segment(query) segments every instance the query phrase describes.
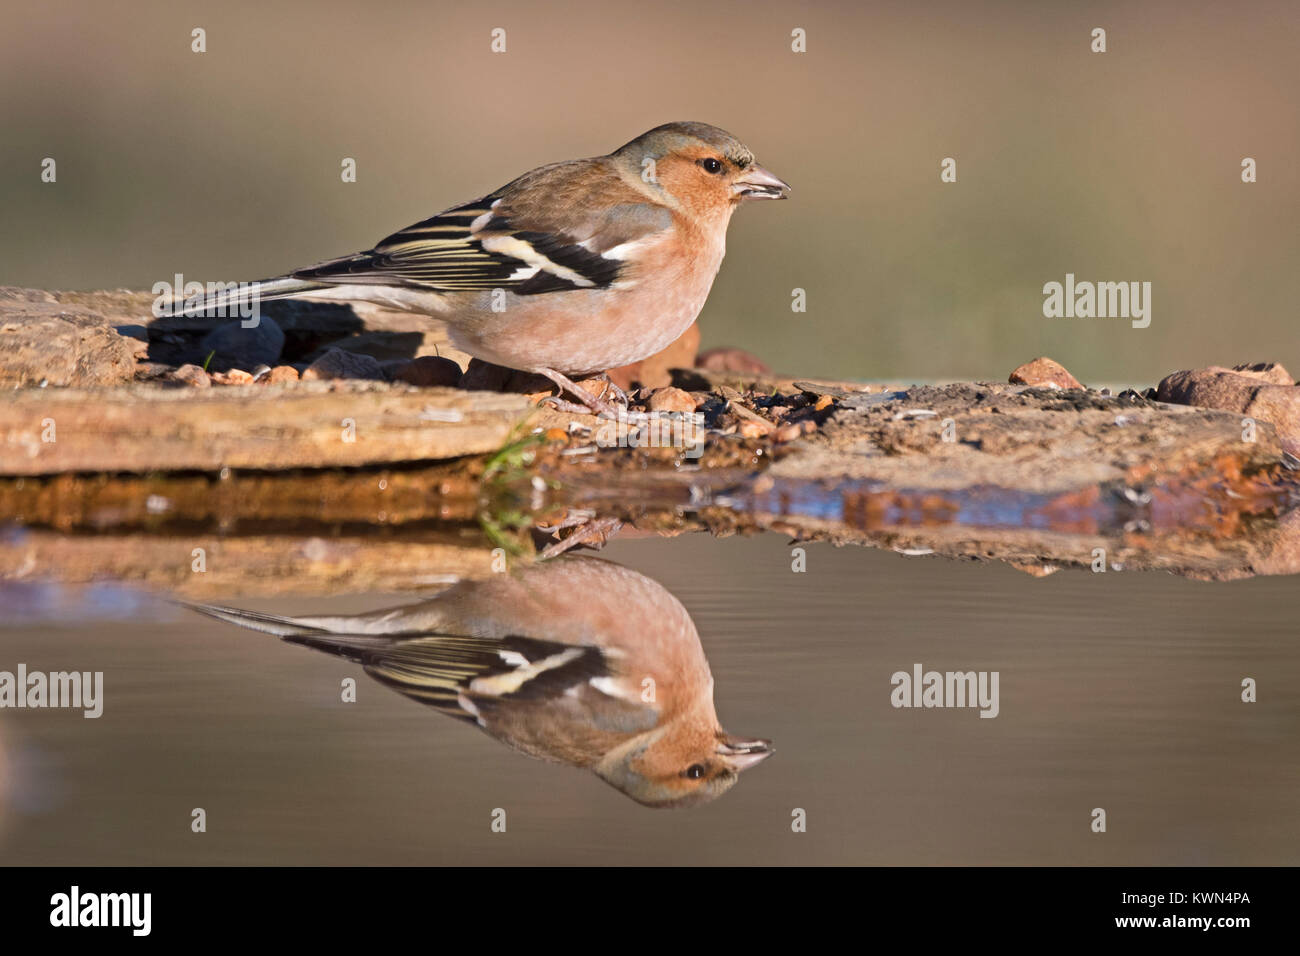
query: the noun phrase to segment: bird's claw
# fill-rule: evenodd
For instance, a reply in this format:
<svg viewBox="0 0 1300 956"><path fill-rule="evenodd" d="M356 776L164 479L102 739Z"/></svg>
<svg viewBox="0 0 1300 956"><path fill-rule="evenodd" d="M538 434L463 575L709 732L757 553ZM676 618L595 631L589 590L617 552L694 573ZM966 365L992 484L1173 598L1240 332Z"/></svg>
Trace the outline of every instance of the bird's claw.
<svg viewBox="0 0 1300 956"><path fill-rule="evenodd" d="M580 525L566 537L552 543L539 553L539 558L544 560L555 557L579 546L586 546L598 551L622 529L622 521L612 517L591 519Z"/></svg>

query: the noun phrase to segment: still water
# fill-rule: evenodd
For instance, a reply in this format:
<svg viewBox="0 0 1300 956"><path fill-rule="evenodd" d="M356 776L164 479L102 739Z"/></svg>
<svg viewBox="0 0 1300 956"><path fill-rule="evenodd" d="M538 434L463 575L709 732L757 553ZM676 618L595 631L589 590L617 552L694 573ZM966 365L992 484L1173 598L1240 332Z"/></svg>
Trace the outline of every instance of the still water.
<svg viewBox="0 0 1300 956"><path fill-rule="evenodd" d="M648 809L587 770L523 756L475 726L387 688L350 660L195 614L154 593L119 587L3 584L0 669L103 671L103 715L89 720L77 710L0 710L0 864L501 864L520 863L1147 864L1297 864L1300 860L1298 759L1300 663L1294 579L1286 575L1212 584L1162 573L1062 571L1039 579L1003 565L808 543L801 573L788 539L774 534L724 538L695 534L672 539L620 536L599 555L660 584L688 610L713 676L717 719L730 733L770 741L774 752L713 801L683 809ZM892 675L923 670L998 673L997 717L981 718L977 708L895 708ZM416 600L409 592L261 597L230 593L213 602L288 615L354 614ZM630 641L662 639L665 614L630 600L624 625ZM1246 677L1257 682L1257 702L1241 701ZM356 702L342 700L343 679L356 679ZM207 832L191 831L194 809L204 810ZM1105 832L1093 832L1097 808L1105 810Z"/></svg>

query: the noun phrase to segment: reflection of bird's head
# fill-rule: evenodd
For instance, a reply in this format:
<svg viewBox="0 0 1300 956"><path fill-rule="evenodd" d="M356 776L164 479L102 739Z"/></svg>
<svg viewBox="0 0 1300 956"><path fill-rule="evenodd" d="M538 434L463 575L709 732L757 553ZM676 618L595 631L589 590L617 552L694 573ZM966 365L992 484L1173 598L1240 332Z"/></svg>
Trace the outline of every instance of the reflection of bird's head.
<svg viewBox="0 0 1300 956"><path fill-rule="evenodd" d="M710 802L728 791L737 781L742 771L760 762L772 753L770 742L757 739L743 739L729 734L718 726L710 695L707 705L633 739L607 754L594 768L604 780L641 804L657 808L679 808Z"/></svg>

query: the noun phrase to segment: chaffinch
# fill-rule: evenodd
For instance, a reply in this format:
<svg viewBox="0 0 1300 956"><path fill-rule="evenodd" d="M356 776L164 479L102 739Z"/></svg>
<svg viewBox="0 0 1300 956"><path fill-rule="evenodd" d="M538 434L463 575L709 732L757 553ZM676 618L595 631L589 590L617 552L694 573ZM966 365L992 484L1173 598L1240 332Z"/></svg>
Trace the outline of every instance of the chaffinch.
<svg viewBox="0 0 1300 956"><path fill-rule="evenodd" d="M630 569L587 556L565 556L479 581L463 581L422 602L353 616L283 617L224 607L187 605L201 613L361 663L369 675L412 699L480 727L506 745L534 757L586 768L639 803L653 807L680 807L712 801L734 785L740 773L772 753L768 741L731 736L719 726L713 702L713 680L695 626L683 606L663 586Z"/></svg>
<svg viewBox="0 0 1300 956"><path fill-rule="evenodd" d="M455 346L487 362L544 375L598 413L610 414L610 406L569 379L637 362L662 350L686 331L699 315L724 256L726 227L739 203L750 198L785 198L788 185L755 162L752 152L728 132L706 124L680 121L652 129L608 155L541 166L484 197L451 208L385 238L371 250L325 262L256 284L260 300L297 296L364 301L435 316L447 322ZM196 308L218 307L229 301L215 296Z"/></svg>

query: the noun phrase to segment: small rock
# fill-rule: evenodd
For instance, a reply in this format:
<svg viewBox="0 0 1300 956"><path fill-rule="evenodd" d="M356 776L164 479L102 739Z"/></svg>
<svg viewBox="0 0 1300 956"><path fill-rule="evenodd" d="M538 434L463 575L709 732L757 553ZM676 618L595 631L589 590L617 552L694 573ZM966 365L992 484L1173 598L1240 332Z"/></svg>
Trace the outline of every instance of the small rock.
<svg viewBox="0 0 1300 956"><path fill-rule="evenodd" d="M255 377L249 372L238 369L232 369L226 372L217 372L209 374L212 384L230 386L240 386L252 384Z"/></svg>
<svg viewBox="0 0 1300 956"><path fill-rule="evenodd" d="M1040 357L1020 366L1011 373L1008 380L1012 384L1042 387L1055 387L1063 389L1084 389L1083 385L1059 363L1047 357Z"/></svg>
<svg viewBox="0 0 1300 956"><path fill-rule="evenodd" d="M769 434L774 430L769 426L765 426L758 421L746 420L739 424L738 431L741 436L747 438L760 438Z"/></svg>
<svg viewBox="0 0 1300 956"><path fill-rule="evenodd" d="M460 389L472 391L505 391L514 370L482 361L474 357L468 364L457 384Z"/></svg>
<svg viewBox="0 0 1300 956"><path fill-rule="evenodd" d="M787 442L800 437L805 432L800 423L788 423L777 428L773 436L775 441L779 443Z"/></svg>
<svg viewBox="0 0 1300 956"><path fill-rule="evenodd" d="M752 353L736 348L713 348L702 353L696 358L695 367L714 372L747 375L771 375L771 369Z"/></svg>
<svg viewBox="0 0 1300 956"><path fill-rule="evenodd" d="M1289 379L1289 375L1280 365L1245 366L1243 370L1212 366L1204 369L1175 372L1159 382L1155 397L1159 401L1232 411L1272 424L1277 431L1283 449L1293 454L1300 454L1300 386L1288 384L1268 384L1274 379Z"/></svg>
<svg viewBox="0 0 1300 956"><path fill-rule="evenodd" d="M1180 371L1165 377L1157 386L1156 397L1158 401L1243 412L1262 382L1258 377L1217 366L1212 366L1204 369Z"/></svg>
<svg viewBox="0 0 1300 956"><path fill-rule="evenodd" d="M216 371L227 371L233 368L251 369L260 364L274 365L278 361L285 342L285 335L276 322L263 314L255 327L244 328L240 319L224 323L205 335L200 342L198 349L205 357L211 352L212 356L207 368Z"/></svg>
<svg viewBox="0 0 1300 956"><path fill-rule="evenodd" d="M266 383L274 385L298 382L300 378L299 372L295 367L287 365L280 365L271 369L266 377Z"/></svg>
<svg viewBox="0 0 1300 956"><path fill-rule="evenodd" d="M209 375L201 367L191 364L185 364L176 369L167 376L168 380L199 388L208 388L212 385Z"/></svg>
<svg viewBox="0 0 1300 956"><path fill-rule="evenodd" d="M691 395L682 389L668 386L656 390L650 397L647 404L648 409L653 412L693 412L696 407L695 401Z"/></svg>
<svg viewBox="0 0 1300 956"><path fill-rule="evenodd" d="M370 356L336 349L332 349L313 362L301 375L301 380L336 380L340 379L385 380L385 376L379 361Z"/></svg>
<svg viewBox="0 0 1300 956"><path fill-rule="evenodd" d="M470 360L457 385L461 389L475 391L513 392L527 395L540 392L554 393L556 387L545 376L520 371L488 363L475 358Z"/></svg>
<svg viewBox="0 0 1300 956"><path fill-rule="evenodd" d="M592 396L612 402L616 396L610 380L602 377L594 377L575 382L579 387Z"/></svg>
<svg viewBox="0 0 1300 956"><path fill-rule="evenodd" d="M450 359L437 356L422 356L400 363L395 363L389 371L390 379L422 387L456 387L462 375L462 370L458 363Z"/></svg>
<svg viewBox="0 0 1300 956"><path fill-rule="evenodd" d="M333 348L370 356L382 362L408 360L419 355L421 349L426 347L425 335L418 331L367 331L330 341L307 358L312 362ZM436 346L430 345L430 354Z"/></svg>

